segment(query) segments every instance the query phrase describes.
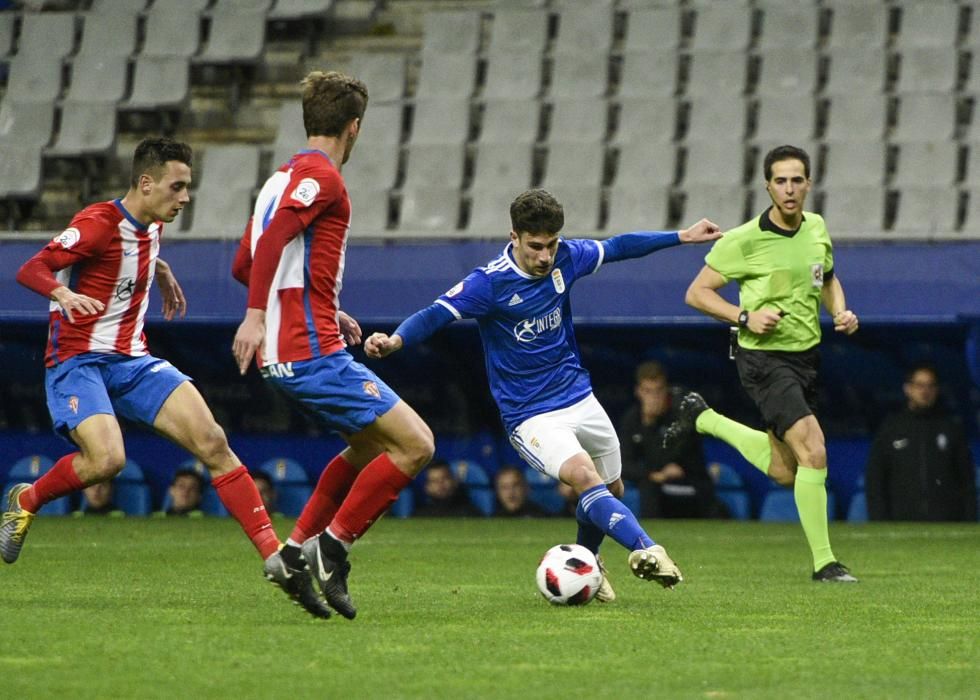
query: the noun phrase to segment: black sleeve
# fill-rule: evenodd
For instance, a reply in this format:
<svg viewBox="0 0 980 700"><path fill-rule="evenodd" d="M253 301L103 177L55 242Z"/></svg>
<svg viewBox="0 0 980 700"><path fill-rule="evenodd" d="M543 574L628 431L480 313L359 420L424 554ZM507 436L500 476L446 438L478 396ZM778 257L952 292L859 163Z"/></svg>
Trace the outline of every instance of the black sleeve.
<svg viewBox="0 0 980 700"><path fill-rule="evenodd" d="M887 456L886 447L888 440L886 435L889 423L887 420L881 427L872 442L865 473L865 487L869 518L871 521L889 520L887 470Z"/></svg>

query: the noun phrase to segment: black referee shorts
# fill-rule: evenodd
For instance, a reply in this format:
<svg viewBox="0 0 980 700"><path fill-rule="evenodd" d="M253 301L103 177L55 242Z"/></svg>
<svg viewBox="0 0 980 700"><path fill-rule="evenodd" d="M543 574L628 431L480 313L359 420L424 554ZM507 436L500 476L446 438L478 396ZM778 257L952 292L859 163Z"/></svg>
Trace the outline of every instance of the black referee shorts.
<svg viewBox="0 0 980 700"><path fill-rule="evenodd" d="M742 385L759 409L766 425L781 440L788 429L802 417L816 414L817 378L820 361L819 350L815 347L801 352L752 350L740 348L736 354L736 364Z"/></svg>

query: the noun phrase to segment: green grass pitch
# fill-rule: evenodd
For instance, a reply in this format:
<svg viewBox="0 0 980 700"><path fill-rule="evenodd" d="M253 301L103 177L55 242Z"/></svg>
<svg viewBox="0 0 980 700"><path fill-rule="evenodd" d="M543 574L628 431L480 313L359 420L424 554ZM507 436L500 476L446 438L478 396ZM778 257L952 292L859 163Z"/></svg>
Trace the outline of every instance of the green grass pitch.
<svg viewBox="0 0 980 700"><path fill-rule="evenodd" d="M580 608L551 607L537 592L533 576L539 556L551 545L575 540L571 520L383 520L355 547L350 585L360 613L355 621L310 619L260 576L260 561L232 520L38 519L16 564L0 568L0 697L19 698L522 698L963 698L980 696L980 528L976 525L833 525L835 551L862 581L856 585L813 584L809 579L808 555L799 526L715 521L644 523L681 566L687 580L671 592L631 577L624 550L608 540L602 547L619 600ZM277 529L284 537L293 523L277 520Z"/></svg>

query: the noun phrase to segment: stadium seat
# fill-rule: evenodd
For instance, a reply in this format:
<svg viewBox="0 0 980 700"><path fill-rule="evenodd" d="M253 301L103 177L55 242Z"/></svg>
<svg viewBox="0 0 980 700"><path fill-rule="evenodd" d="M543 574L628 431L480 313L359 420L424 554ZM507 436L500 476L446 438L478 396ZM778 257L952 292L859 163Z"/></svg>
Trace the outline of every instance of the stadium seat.
<svg viewBox="0 0 980 700"><path fill-rule="evenodd" d="M690 52L687 81L684 87L684 93L691 97L712 97L726 100L745 93L747 84L747 70L748 62L746 53L742 51L702 50Z"/></svg>
<svg viewBox="0 0 980 700"><path fill-rule="evenodd" d="M453 55L460 59L463 55L475 56L480 46L481 30L481 17L479 12L466 10L428 12L425 16L423 34L423 50L425 54Z"/></svg>
<svg viewBox="0 0 980 700"><path fill-rule="evenodd" d="M685 186L684 206L681 221L686 225L693 224L701 218L709 218L724 231L744 223L747 219L745 188L739 185L713 185L704 183L693 186ZM722 169L718 172L727 172Z"/></svg>
<svg viewBox="0 0 980 700"><path fill-rule="evenodd" d="M637 53L641 54L653 51L674 53L680 45L681 35L681 12L679 7L663 6L649 6L635 8L629 12L627 18L627 30L623 54ZM649 64L655 66L660 64Z"/></svg>
<svg viewBox="0 0 980 700"><path fill-rule="evenodd" d="M492 515L495 509L495 495L492 482L488 474L482 465L472 460L453 460L450 465L459 483L465 486L469 497L474 506L476 506L483 515L488 516Z"/></svg>
<svg viewBox="0 0 980 700"><path fill-rule="evenodd" d="M623 67L617 94L622 98L670 98L675 94L677 86L678 54L672 50L664 50L658 47L647 51L628 51L623 56Z"/></svg>
<svg viewBox="0 0 980 700"><path fill-rule="evenodd" d="M411 484L400 492L398 497L388 511L391 516L402 519L410 517L413 514L415 505L415 493Z"/></svg>
<svg viewBox="0 0 980 700"><path fill-rule="evenodd" d="M182 107L189 100L189 58L176 56L165 57L141 57L136 60L135 65L132 92L129 99L120 103L119 108L137 110L174 109Z"/></svg>
<svg viewBox="0 0 980 700"><path fill-rule="evenodd" d="M481 120L481 126L478 141L482 144L517 144L530 145L535 142L539 128L540 114L536 103L523 99L497 99L485 102Z"/></svg>
<svg viewBox="0 0 980 700"><path fill-rule="evenodd" d="M548 144L563 143L568 144L601 143L606 135L608 104L604 99L588 98L570 98L568 99L556 99L551 102L550 125L547 137Z"/></svg>
<svg viewBox="0 0 980 700"><path fill-rule="evenodd" d="M288 161L291 157L305 146L306 136L303 120L301 102L289 100L281 103L276 121L277 127L276 136L272 146L272 160L269 166L276 168Z"/></svg>
<svg viewBox="0 0 980 700"><path fill-rule="evenodd" d="M609 235L638 230L667 230L670 218L669 207L670 187L665 185L657 186L649 186L642 181L631 180L624 182L618 181L609 191L609 215L605 230Z"/></svg>
<svg viewBox="0 0 980 700"><path fill-rule="evenodd" d="M672 143L676 135L676 120L677 106L673 97L651 97L649 98L626 98L620 99L616 131L613 139L615 143L624 144L668 144Z"/></svg>
<svg viewBox="0 0 980 700"><path fill-rule="evenodd" d="M497 188L486 187L474 188L471 192L470 212L467 227L470 237L498 240L502 240L510 230L511 224L509 213L510 203L527 187L521 187L518 183L500 184Z"/></svg>
<svg viewBox="0 0 980 700"><path fill-rule="evenodd" d="M128 58L135 52L137 40L137 14L124 12L108 12L95 14L87 14L79 50L74 59L76 65L80 58L84 57L91 61L96 58L104 59L110 57Z"/></svg>
<svg viewBox="0 0 980 700"><path fill-rule="evenodd" d="M823 92L828 95L854 98L861 97L865 100L883 92L888 68L888 56L882 48L841 48L834 51L829 55L829 64Z"/></svg>
<svg viewBox="0 0 980 700"><path fill-rule="evenodd" d="M143 516L150 514L152 508L150 488L145 480L144 473L140 465L131 460L127 460L123 469L114 479L114 502L116 507L128 515Z"/></svg>
<svg viewBox="0 0 980 700"><path fill-rule="evenodd" d="M3 100L14 100L20 102L52 102L60 96L62 87L62 58L55 56L36 55L19 53L10 60L7 90Z"/></svg>
<svg viewBox="0 0 980 700"><path fill-rule="evenodd" d="M744 99L734 96L726 100L723 113L719 114L717 99L707 96L691 98L686 104L686 116L687 126L684 139L688 141L725 141L741 145L745 139L747 128L747 117L748 105ZM795 111L786 111L790 117L795 118Z"/></svg>
<svg viewBox="0 0 980 700"><path fill-rule="evenodd" d="M594 60L598 56L607 55L612 45L614 18L612 8L593 3L586 7L577 2L559 11L558 35L553 50L556 55L583 55Z"/></svg>
<svg viewBox="0 0 980 700"><path fill-rule="evenodd" d="M204 234L214 237L239 237L252 209L252 194L257 184L260 151L257 146L246 144L212 145L202 152L197 200L202 206L193 208L193 229L196 234Z"/></svg>
<svg viewBox="0 0 980 700"><path fill-rule="evenodd" d="M835 234L835 239L880 238L884 223L885 193L883 186L862 185L842 187L823 187L823 198L822 214Z"/></svg>
<svg viewBox="0 0 980 700"><path fill-rule="evenodd" d="M543 64L541 56L533 52L494 55L488 58L486 70L486 78L482 93L484 98L495 100L522 100L524 107L528 109L528 100L538 96L542 88Z"/></svg>
<svg viewBox="0 0 980 700"><path fill-rule="evenodd" d="M21 148L32 147L38 149L50 142L54 123L54 105L50 102L30 102L22 103L8 97L0 101L0 146L16 146Z"/></svg>
<svg viewBox="0 0 980 700"><path fill-rule="evenodd" d="M398 173L399 145L366 139L357 145L357 156L344 166L343 173L345 184L351 193L368 189L390 189L394 184ZM357 207L354 214L357 218L361 215L361 208ZM417 148L430 148L429 146L417 146ZM433 145L431 148L440 148Z"/></svg>
<svg viewBox="0 0 980 700"><path fill-rule="evenodd" d="M552 187L567 185L574 186L591 186L598 187L602 182L603 176L605 149L602 143L587 143L578 144L558 143L549 146L544 180Z"/></svg>
<svg viewBox="0 0 980 700"><path fill-rule="evenodd" d="M549 513L554 514L562 513L565 507L565 500L558 489L558 482L545 474L527 465L524 469L524 475L529 487L529 500L536 504Z"/></svg>
<svg viewBox="0 0 980 700"><path fill-rule="evenodd" d="M892 227L894 231L906 238L944 238L955 237L959 199L959 192L949 187L926 186L908 186L900 190L897 212Z"/></svg>
<svg viewBox="0 0 980 700"><path fill-rule="evenodd" d="M911 186L945 186L950 187L957 181L957 167L959 155L959 146L953 141L945 142L920 142L903 144L898 150L897 162L892 180L893 185L900 188Z"/></svg>
<svg viewBox="0 0 980 700"><path fill-rule="evenodd" d="M405 54L392 52L386 53L371 51L361 51L353 54L349 62L350 74L363 81L369 88L371 116L379 103L396 102L403 98L406 84L407 66Z"/></svg>
<svg viewBox="0 0 980 700"><path fill-rule="evenodd" d="M843 188L847 186L882 185L885 180L887 147L882 140L862 142L827 142L824 158L824 168L820 178L820 187L833 188Z"/></svg>
<svg viewBox="0 0 980 700"><path fill-rule="evenodd" d="M676 180L676 148L671 144L637 142L619 144L615 182L618 187L629 188L645 187L650 189L669 186Z"/></svg>
<svg viewBox="0 0 980 700"><path fill-rule="evenodd" d="M172 57L189 58L197 52L200 44L201 24L199 12L189 8L178 11L168 11L155 3L146 17L145 32L145 40L139 56L144 57Z"/></svg>
<svg viewBox="0 0 980 700"><path fill-rule="evenodd" d="M146 6L146 0L92 0L89 10L88 16L98 15L102 16L110 14L136 16L143 12ZM102 21L100 17L97 21Z"/></svg>
<svg viewBox="0 0 980 700"><path fill-rule="evenodd" d="M487 53L491 61L500 56L516 54L536 54L540 57L547 40L548 14L543 10L531 8L498 9L493 13L492 32Z"/></svg>
<svg viewBox="0 0 980 700"><path fill-rule="evenodd" d="M742 478L734 468L727 464L719 462L714 462L708 465L708 470L714 482L716 497L722 502L732 519L745 520L751 516L749 495Z"/></svg>
<svg viewBox="0 0 980 700"><path fill-rule="evenodd" d="M600 98L606 95L608 88L608 60L605 54L581 53L564 54L554 57L552 79L549 91L550 98L565 98Z"/></svg>
<svg viewBox="0 0 980 700"><path fill-rule="evenodd" d="M414 187L405 187L402 191L399 231L412 233L419 232L428 237L458 237L457 228L459 216L459 184L453 185L421 185Z"/></svg>
<svg viewBox="0 0 980 700"><path fill-rule="evenodd" d="M463 144L422 144L412 143L407 150L407 162L403 187L409 189L422 188L436 184L459 187L462 181L465 150Z"/></svg>
<svg viewBox="0 0 980 700"><path fill-rule="evenodd" d="M420 99L467 99L473 94L476 81L476 57L469 54L455 54L426 51L423 55L419 73L416 97Z"/></svg>
<svg viewBox="0 0 980 700"><path fill-rule="evenodd" d="M53 144L44 151L45 155L68 156L99 155L109 153L114 149L116 141L116 108L114 102L86 102L64 101L61 108L61 125L58 135Z"/></svg>
<svg viewBox="0 0 980 700"><path fill-rule="evenodd" d="M902 95L899 101L897 123L891 134L891 140L897 143L946 141L954 138L957 118L956 113L956 98L952 93L938 94L915 93Z"/></svg>
<svg viewBox="0 0 980 700"><path fill-rule="evenodd" d="M436 144L463 144L467 140L470 124L470 108L468 100L456 99L416 99L415 104L411 143Z"/></svg>
<svg viewBox="0 0 980 700"><path fill-rule="evenodd" d="M750 8L730 4L717 3L700 7L696 10L693 36L690 46L695 50L729 50L746 51L752 37L752 13Z"/></svg>
<svg viewBox="0 0 980 700"><path fill-rule="evenodd" d="M513 188L519 190L530 187L532 175L533 146L525 143L495 143L480 145L476 153L472 189L478 191L485 188L502 189Z"/></svg>
<svg viewBox="0 0 980 700"><path fill-rule="evenodd" d="M3 490L2 503L6 505L9 490L18 483L32 483L54 466L54 461L49 457L42 455L30 455L17 460L10 468L7 474L7 483ZM64 515L70 512L69 496L64 496L48 503L40 508L38 515Z"/></svg>
<svg viewBox="0 0 980 700"><path fill-rule="evenodd" d="M719 182L740 183L744 181L745 169L745 149L742 141L700 140L688 141L685 147L684 175L683 182L686 189L693 185L706 185L717 186ZM721 172L724 177L718 177Z"/></svg>
<svg viewBox="0 0 980 700"><path fill-rule="evenodd" d="M797 3L787 3L782 0L769 0L762 5L762 20L761 31L757 44L759 49L767 52L773 49L789 49L800 50L815 47L819 33L819 8L816 3L807 2Z"/></svg>
<svg viewBox="0 0 980 700"><path fill-rule="evenodd" d="M351 224L351 233L360 237L381 237L389 227L390 201L390 191L387 187L355 186L348 187L352 202L356 202Z"/></svg>
<svg viewBox="0 0 980 700"><path fill-rule="evenodd" d="M759 54L760 62L759 73L755 88L755 94L768 97L773 101L785 98L787 94L804 96L815 92L818 73L818 52L814 49L805 50L798 47L771 49ZM783 109L790 114L794 114L795 110L785 110L785 103Z"/></svg>
<svg viewBox="0 0 980 700"><path fill-rule="evenodd" d="M900 52L899 76L896 86L897 93L953 93L958 79L958 68L959 54L952 45L948 47L937 47L908 49Z"/></svg>
<svg viewBox="0 0 980 700"><path fill-rule="evenodd" d="M41 147L33 145L3 144L4 155L0 160L0 198L37 200L41 191L42 169Z"/></svg>
<svg viewBox="0 0 980 700"><path fill-rule="evenodd" d="M0 15L0 59L6 58L12 51L14 43L14 26L16 15L11 12L2 12Z"/></svg>
<svg viewBox="0 0 980 700"><path fill-rule="evenodd" d="M770 96L760 99L757 105L755 133L756 137L774 141L793 144L811 140L816 135L816 104L812 98L802 96L795 100L794 109L788 110L785 105L785 96Z"/></svg>
<svg viewBox="0 0 980 700"><path fill-rule="evenodd" d="M895 40L895 46L901 49L927 47L940 47L951 48L955 46L958 37L960 8L954 3L948 4L923 1L902 3L901 14L900 31Z"/></svg>
<svg viewBox="0 0 980 700"><path fill-rule="evenodd" d="M832 11L831 31L828 42L828 47L832 53L838 49L863 47L868 49L885 47L888 36L888 6L884 4L868 3L861 0L836 0L829 5Z"/></svg>
<svg viewBox="0 0 980 700"><path fill-rule="evenodd" d="M45 12L43 13L27 13L23 15L18 43L18 57L30 59L34 61L55 61L60 65L61 60L75 51L76 15L72 12Z"/></svg>
<svg viewBox="0 0 980 700"><path fill-rule="evenodd" d="M274 458L264 462L258 467L258 471L268 476L276 492L275 510L289 517L298 517L312 494L312 489L307 472L297 461L287 458Z"/></svg>
<svg viewBox="0 0 980 700"><path fill-rule="evenodd" d="M831 98L829 106L829 114L824 136L829 141L843 142L860 141L864 142L882 140L887 120L886 113L887 106L885 97L878 95L856 95L837 95Z"/></svg>
<svg viewBox="0 0 980 700"><path fill-rule="evenodd" d="M863 523L868 521L869 519L866 495L865 491L858 491L853 494L847 510L846 521L854 523Z"/></svg>
<svg viewBox="0 0 980 700"><path fill-rule="evenodd" d="M234 63L256 63L263 54L265 43L266 17L271 0L253 0L247 7L241 2L237 2L233 5L218 4L210 13L210 29L207 44L199 56L195 57L196 62L213 64Z"/></svg>
<svg viewBox="0 0 980 700"><path fill-rule="evenodd" d="M300 20L326 16L333 10L336 0L278 0L269 12L269 20Z"/></svg>
<svg viewBox="0 0 980 700"><path fill-rule="evenodd" d="M65 99L76 102L100 101L117 103L125 97L127 88L129 65L127 56L99 56L94 53L75 57L71 65L71 80Z"/></svg>
<svg viewBox="0 0 980 700"><path fill-rule="evenodd" d="M793 490L777 488L769 491L763 500L759 516L759 521L774 522L799 522L799 516ZM827 503L828 519L835 520L836 506L836 500L834 494L827 490Z"/></svg>
<svg viewBox="0 0 980 700"><path fill-rule="evenodd" d="M546 177L541 186L551 192L563 206L565 218L564 234L573 237L582 237L598 230L599 224L601 197L601 188L597 185L561 184L551 185Z"/></svg>

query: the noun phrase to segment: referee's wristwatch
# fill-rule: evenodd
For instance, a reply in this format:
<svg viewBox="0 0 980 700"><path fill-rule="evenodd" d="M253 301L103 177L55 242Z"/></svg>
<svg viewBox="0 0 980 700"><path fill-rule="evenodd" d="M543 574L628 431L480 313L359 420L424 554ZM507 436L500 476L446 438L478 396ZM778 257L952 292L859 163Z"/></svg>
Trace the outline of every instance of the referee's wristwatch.
<svg viewBox="0 0 980 700"><path fill-rule="evenodd" d="M739 313L737 319L737 323L739 328L748 328L749 311L745 309L741 309Z"/></svg>

